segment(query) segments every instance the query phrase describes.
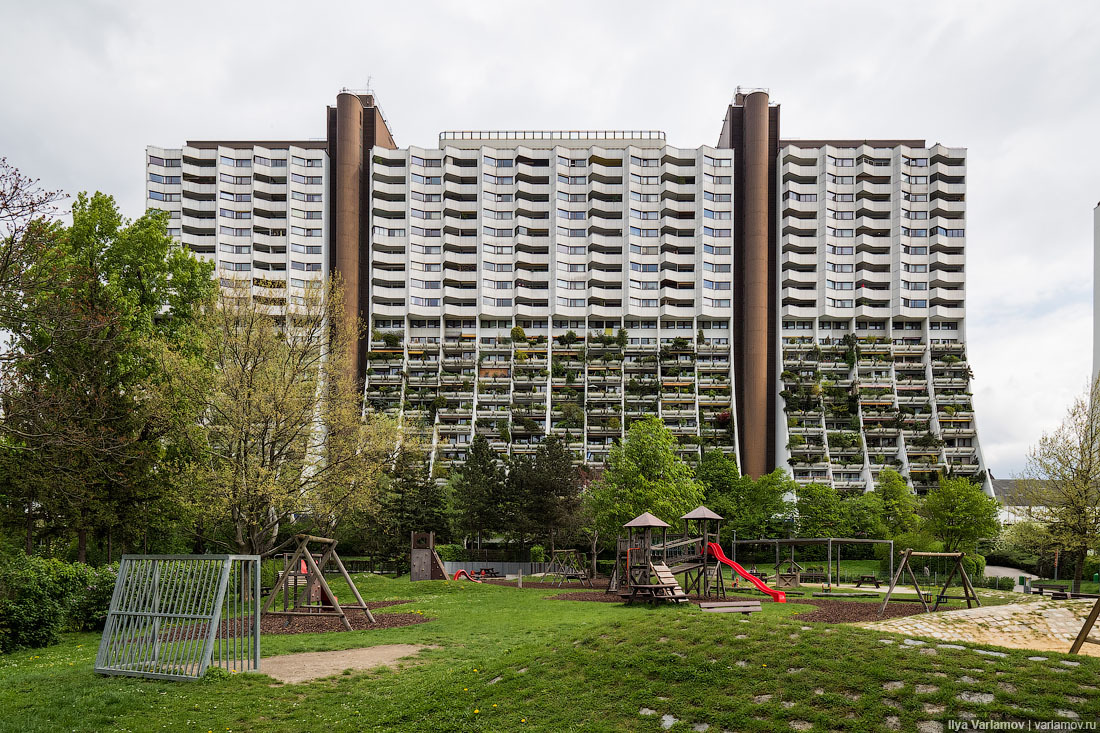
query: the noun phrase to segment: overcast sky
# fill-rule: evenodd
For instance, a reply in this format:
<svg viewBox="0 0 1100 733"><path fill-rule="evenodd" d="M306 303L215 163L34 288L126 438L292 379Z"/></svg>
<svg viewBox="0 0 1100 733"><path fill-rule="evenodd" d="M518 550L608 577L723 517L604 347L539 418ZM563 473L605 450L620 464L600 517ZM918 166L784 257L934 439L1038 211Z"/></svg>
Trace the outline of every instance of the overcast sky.
<svg viewBox="0 0 1100 733"><path fill-rule="evenodd" d="M725 109L738 85L767 88L782 107L783 137L915 138L968 148L968 335L982 448L993 473L1002 478L1020 470L1028 447L1059 422L1071 399L1086 387L1091 366L1092 211L1100 196L1100 7L1094 2L770 2L748 3L452 2L448 3L194 2L0 0L0 155L50 188L109 191L131 217L143 207L144 145L180 146L187 139L322 138L325 108L340 89L373 87L400 144L433 147L444 129L663 129L674 146L715 145Z"/></svg>

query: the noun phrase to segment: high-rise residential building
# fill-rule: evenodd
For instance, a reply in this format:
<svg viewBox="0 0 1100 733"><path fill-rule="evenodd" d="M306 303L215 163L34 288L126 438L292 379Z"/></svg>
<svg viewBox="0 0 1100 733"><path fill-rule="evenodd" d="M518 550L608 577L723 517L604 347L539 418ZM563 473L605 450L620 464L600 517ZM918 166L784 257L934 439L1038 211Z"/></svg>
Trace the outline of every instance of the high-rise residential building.
<svg viewBox="0 0 1100 733"><path fill-rule="evenodd" d="M531 452L547 434L560 435L584 463L600 464L634 419L657 414L675 435L688 458L714 446L732 454L753 477L783 466L800 482L823 481L850 491L871 488L880 470L893 466L922 491L942 472L974 476L989 487L977 441L965 349L965 150L911 140L783 140L779 133L779 109L762 89L738 93L726 114L716 147L674 148L659 131L444 131L434 148L397 148L373 96L342 93L327 114L327 142L189 143L181 149L148 148L149 206L173 211L173 233L196 252L215 258L225 287L247 287L276 308L312 278L337 271L346 285L344 312L366 324L357 364L369 405L400 414L411 429L421 431L437 463L461 462L474 436L483 435L500 451Z"/></svg>

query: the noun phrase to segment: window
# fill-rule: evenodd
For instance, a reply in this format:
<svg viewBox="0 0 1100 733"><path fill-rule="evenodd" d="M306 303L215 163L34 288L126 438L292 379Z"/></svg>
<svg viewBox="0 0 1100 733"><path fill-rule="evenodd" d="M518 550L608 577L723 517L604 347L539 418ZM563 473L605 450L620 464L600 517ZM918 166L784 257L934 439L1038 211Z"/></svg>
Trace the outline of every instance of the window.
<svg viewBox="0 0 1100 733"><path fill-rule="evenodd" d="M405 228L389 228L378 226L374 226L372 229L372 233L377 236L400 237L404 237L406 233Z"/></svg>
<svg viewBox="0 0 1100 733"><path fill-rule="evenodd" d="M730 220L732 215L730 211L715 211L708 209L704 209L704 217L706 218L724 220Z"/></svg>
<svg viewBox="0 0 1100 733"><path fill-rule="evenodd" d="M826 298L826 305L828 306L840 308L852 308L854 301L850 299L842 299Z"/></svg>
<svg viewBox="0 0 1100 733"><path fill-rule="evenodd" d="M905 164L914 167L927 167L929 163L928 158L912 158L904 157L903 160Z"/></svg>
<svg viewBox="0 0 1100 733"><path fill-rule="evenodd" d="M309 202L318 202L322 201L322 194L318 193L304 193L297 191L291 191L291 199Z"/></svg>
<svg viewBox="0 0 1100 733"><path fill-rule="evenodd" d="M816 193L801 193L790 191L785 191L783 197L785 201L787 199L804 202L816 202L818 199Z"/></svg>
<svg viewBox="0 0 1100 733"><path fill-rule="evenodd" d="M843 246L827 245L827 253L841 255L850 255L854 254L854 248L850 246Z"/></svg>
<svg viewBox="0 0 1100 733"><path fill-rule="evenodd" d="M913 300L902 297L901 300L902 305L907 307L918 308L927 308L927 300Z"/></svg>
<svg viewBox="0 0 1100 733"><path fill-rule="evenodd" d="M412 278L410 280L410 284L414 287L425 289L441 289L441 281L437 280L423 280Z"/></svg>
<svg viewBox="0 0 1100 733"><path fill-rule="evenodd" d="M294 173L291 173L291 181L297 183L309 185L319 185L323 183L323 177L319 176L306 176Z"/></svg>
<svg viewBox="0 0 1100 733"><path fill-rule="evenodd" d="M219 216L232 219L251 219L251 211L237 211L221 208L223 209L219 209Z"/></svg>
<svg viewBox="0 0 1100 733"><path fill-rule="evenodd" d="M727 193L715 193L704 190L704 199L708 201L721 202L731 202L731 194Z"/></svg>
<svg viewBox="0 0 1100 733"><path fill-rule="evenodd" d="M631 262L631 270L642 272L658 272L658 265L655 263L650 263L642 264L644 263Z"/></svg>
<svg viewBox="0 0 1100 733"><path fill-rule="evenodd" d="M306 167L322 167L322 159L307 159L296 156L292 156L291 160L294 164Z"/></svg>
<svg viewBox="0 0 1100 733"><path fill-rule="evenodd" d="M149 191L148 194L149 198L153 200L162 201L177 202L181 200L181 194L177 193L164 193L156 191Z"/></svg>
<svg viewBox="0 0 1100 733"><path fill-rule="evenodd" d="M826 262L826 270L834 272L849 273L853 272L854 268L853 264L839 264L830 262Z"/></svg>
<svg viewBox="0 0 1100 733"><path fill-rule="evenodd" d="M493 158L485 155L483 159L485 165L491 167L514 167L514 160L510 159L505 159Z"/></svg>
<svg viewBox="0 0 1100 733"><path fill-rule="evenodd" d="M731 167L732 163L731 159L716 159L706 155L703 156L704 163L710 165L718 167Z"/></svg>
<svg viewBox="0 0 1100 733"><path fill-rule="evenodd" d="M433 167L437 168L441 167L441 159L425 159L414 155L410 157L412 164L424 167Z"/></svg>
<svg viewBox="0 0 1100 733"><path fill-rule="evenodd" d="M630 281L630 287L645 290L658 290L658 281L647 281L632 279Z"/></svg>
<svg viewBox="0 0 1100 733"><path fill-rule="evenodd" d="M630 198L635 201L651 203L655 203L659 201L659 194L645 194L634 191L631 191Z"/></svg>
<svg viewBox="0 0 1100 733"><path fill-rule="evenodd" d="M509 211L499 211L488 209L483 209L483 218L499 220L509 220L513 219L513 212Z"/></svg>
<svg viewBox="0 0 1100 733"><path fill-rule="evenodd" d="M854 290L854 285L852 282L827 280L827 288L837 290Z"/></svg>
<svg viewBox="0 0 1100 733"><path fill-rule="evenodd" d="M411 263L412 269L422 271L433 272L437 272L441 271L442 265L439 263L423 263L415 261Z"/></svg>
<svg viewBox="0 0 1100 733"><path fill-rule="evenodd" d="M911 219L924 220L928 219L928 211L914 211L903 209L902 214L903 218Z"/></svg>
<svg viewBox="0 0 1100 733"><path fill-rule="evenodd" d="M483 252L490 254L494 254L511 255L513 252L513 246L483 244ZM438 248L435 249L438 253Z"/></svg>
<svg viewBox="0 0 1100 733"><path fill-rule="evenodd" d="M854 194L850 193L836 193L829 191L827 195L828 200L840 202L854 202Z"/></svg>
<svg viewBox="0 0 1100 733"><path fill-rule="evenodd" d="M496 193L489 191L483 191L483 199L487 201L498 203L511 202L513 201L513 194L509 193ZM438 198L433 200L439 200Z"/></svg>
<svg viewBox="0 0 1100 733"><path fill-rule="evenodd" d="M906 183L915 184L928 184L928 176L918 176L914 175L902 174L902 182Z"/></svg>
<svg viewBox="0 0 1100 733"><path fill-rule="evenodd" d="M150 172L149 176L149 180L154 183L163 184L177 184L181 183L181 176L167 176Z"/></svg>
<svg viewBox="0 0 1100 733"><path fill-rule="evenodd" d="M829 218L841 220L854 220L854 211L841 211L829 209L827 211Z"/></svg>
<svg viewBox="0 0 1100 733"><path fill-rule="evenodd" d="M221 173L219 177L221 182L236 185L251 185L251 176L235 176L225 173Z"/></svg>
<svg viewBox="0 0 1100 733"><path fill-rule="evenodd" d="M586 272L586 265L579 263L569 263L559 262L557 265L557 270L563 272Z"/></svg>
<svg viewBox="0 0 1100 733"><path fill-rule="evenodd" d="M561 254L572 255L586 255L586 248L583 246L569 246L561 244L557 244L557 252Z"/></svg>
<svg viewBox="0 0 1100 733"><path fill-rule="evenodd" d="M291 233L299 236L312 237L318 237L322 236L322 229L318 228L307 228L292 226L291 229Z"/></svg>
<svg viewBox="0 0 1100 733"><path fill-rule="evenodd" d="M946 229L946 228L937 226L931 230L933 235L939 235L949 237L965 237L965 229Z"/></svg>
<svg viewBox="0 0 1100 733"><path fill-rule="evenodd" d="M441 250L440 245L425 245L414 243L410 245L411 251L415 253L428 254L439 254Z"/></svg>
<svg viewBox="0 0 1100 733"><path fill-rule="evenodd" d="M318 255L322 254L322 246L318 245L308 245L310 246L295 243L291 243L291 251L305 254Z"/></svg>
<svg viewBox="0 0 1100 733"><path fill-rule="evenodd" d="M425 211L414 208L410 209L410 213L413 218L428 219L441 219L441 212L435 211Z"/></svg>
<svg viewBox="0 0 1100 733"><path fill-rule="evenodd" d="M928 248L925 246L914 246L902 245L902 254L921 255L928 255Z"/></svg>
<svg viewBox="0 0 1100 733"><path fill-rule="evenodd" d="M484 181L489 184L500 185L512 185L514 182L514 176L501 176L485 173L484 176Z"/></svg>
<svg viewBox="0 0 1100 733"><path fill-rule="evenodd" d="M658 229L645 228L647 229L631 226L629 229L631 235L645 238L649 238L658 236Z"/></svg>
<svg viewBox="0 0 1100 733"><path fill-rule="evenodd" d="M721 264L704 261L703 264L703 269L706 271L723 273L727 273L731 271L731 265L728 263Z"/></svg>
<svg viewBox="0 0 1100 733"><path fill-rule="evenodd" d="M827 158L829 164L839 167L852 167L856 164L854 158L837 158L829 155Z"/></svg>
<svg viewBox="0 0 1100 733"><path fill-rule="evenodd" d="M902 194L903 200L915 202L927 202L929 199L928 194L924 193L919 194L903 191Z"/></svg>
<svg viewBox="0 0 1100 733"><path fill-rule="evenodd" d="M657 255L658 253L659 247L655 246L643 246L631 244L630 249L631 253L646 255Z"/></svg>
<svg viewBox="0 0 1100 733"><path fill-rule="evenodd" d="M558 217L570 220L583 220L586 216L586 212L580 211L573 211L558 209L557 212Z"/></svg>
<svg viewBox="0 0 1100 733"><path fill-rule="evenodd" d="M585 307L585 301L583 298L579 299L573 299L561 297L558 297L556 301L558 306L571 307Z"/></svg>
<svg viewBox="0 0 1100 733"><path fill-rule="evenodd" d="M219 251L232 254L251 254L251 245L237 245L221 244L219 247Z"/></svg>
<svg viewBox="0 0 1100 733"><path fill-rule="evenodd" d="M251 263L245 262L241 263L227 262L220 262L220 269L230 271L238 271L242 272L251 270Z"/></svg>
<svg viewBox="0 0 1100 733"><path fill-rule="evenodd" d="M440 303L440 298L425 298L414 296L409 298L411 305L426 307L439 307Z"/></svg>
<svg viewBox="0 0 1100 733"><path fill-rule="evenodd" d="M220 156L220 162L221 164L233 167L251 167L251 159L236 159L226 156Z"/></svg>
<svg viewBox="0 0 1100 733"><path fill-rule="evenodd" d="M928 272L928 264L911 264L902 262L902 270L905 272L924 273Z"/></svg>
<svg viewBox="0 0 1100 733"><path fill-rule="evenodd" d="M844 229L829 227L826 228L827 234L834 237L847 238L854 237L854 229Z"/></svg>
<svg viewBox="0 0 1100 733"><path fill-rule="evenodd" d="M658 217L658 212L654 211L644 211L631 208L630 213L631 217L643 220L656 220Z"/></svg>
<svg viewBox="0 0 1100 733"><path fill-rule="evenodd" d="M429 185L441 185L441 176L426 176L415 173L411 173L411 179L413 183Z"/></svg>
<svg viewBox="0 0 1100 733"><path fill-rule="evenodd" d="M704 306L719 308L729 308L731 301L728 299L716 299L707 297L703 297L703 302Z"/></svg>
<svg viewBox="0 0 1100 733"><path fill-rule="evenodd" d="M705 289L720 290L730 290L730 282L726 281L713 281L705 279L703 281L703 285Z"/></svg>
<svg viewBox="0 0 1100 733"><path fill-rule="evenodd" d="M629 300L629 305L637 307L658 307L658 299L644 299L632 297Z"/></svg>
<svg viewBox="0 0 1100 733"><path fill-rule="evenodd" d="M587 233L585 229L573 229L559 226L555 229L558 236L569 238L570 237L585 237Z"/></svg>
<svg viewBox="0 0 1100 733"><path fill-rule="evenodd" d="M715 246L707 244L703 244L703 252L707 254L726 255L731 255L731 248L728 246Z"/></svg>
<svg viewBox="0 0 1100 733"><path fill-rule="evenodd" d="M827 181L833 183L844 185L854 185L854 176L839 176L829 173L831 174L827 174Z"/></svg>
<svg viewBox="0 0 1100 733"><path fill-rule="evenodd" d="M250 193L236 193L225 191L220 191L220 198L223 200L238 202L247 202L251 201L252 197Z"/></svg>
<svg viewBox="0 0 1100 733"><path fill-rule="evenodd" d="M630 181L634 183L645 185L651 185L659 183L659 176L644 176L632 173L630 175ZM560 181L561 176L559 176Z"/></svg>
<svg viewBox="0 0 1100 733"><path fill-rule="evenodd" d="M732 177L727 175L713 175L708 173L704 173L704 182L707 182L720 185L729 185L732 181Z"/></svg>
<svg viewBox="0 0 1100 733"><path fill-rule="evenodd" d="M702 234L714 237L726 238L731 237L731 229L717 229L704 226Z"/></svg>
<svg viewBox="0 0 1100 733"><path fill-rule="evenodd" d="M483 269L487 271L502 272L511 272L513 268L512 263L496 263L488 261L483 261Z"/></svg>
<svg viewBox="0 0 1100 733"><path fill-rule="evenodd" d="M907 281L903 280L901 283L903 289L919 291L926 291L928 288L928 283L926 282Z"/></svg>
<svg viewBox="0 0 1100 733"><path fill-rule="evenodd" d="M499 281L488 279L483 281L486 288L489 289L512 289L512 281Z"/></svg>
<svg viewBox="0 0 1100 733"><path fill-rule="evenodd" d="M488 306L495 307L512 307L512 298L494 298L485 296L487 297L483 297L483 303Z"/></svg>
<svg viewBox="0 0 1100 733"><path fill-rule="evenodd" d="M427 237L441 237L441 229L435 228L425 228L416 226L412 226L411 229L412 234Z"/></svg>
<svg viewBox="0 0 1100 733"><path fill-rule="evenodd" d="M181 159L167 159L156 156L150 155L149 154L148 159L149 164L165 167L181 167Z"/></svg>
<svg viewBox="0 0 1100 733"><path fill-rule="evenodd" d="M928 229L913 229L902 226L901 231L902 235L906 236L915 237L928 237Z"/></svg>
<svg viewBox="0 0 1100 733"><path fill-rule="evenodd" d="M659 162L655 159L644 159L631 155L630 160L631 164L641 167L656 167Z"/></svg>
<svg viewBox="0 0 1100 733"><path fill-rule="evenodd" d="M313 220L318 220L323 218L323 211L312 211L295 209L291 209L291 214L293 217Z"/></svg>
<svg viewBox="0 0 1100 733"><path fill-rule="evenodd" d="M219 229L220 234L230 236L249 236L252 231L248 228L237 228L225 226L221 226Z"/></svg>

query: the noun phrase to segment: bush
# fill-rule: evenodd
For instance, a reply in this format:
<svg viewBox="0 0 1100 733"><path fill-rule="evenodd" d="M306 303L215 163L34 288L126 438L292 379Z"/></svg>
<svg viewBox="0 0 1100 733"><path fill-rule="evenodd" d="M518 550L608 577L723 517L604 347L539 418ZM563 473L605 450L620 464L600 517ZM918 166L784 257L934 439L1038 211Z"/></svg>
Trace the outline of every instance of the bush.
<svg viewBox="0 0 1100 733"><path fill-rule="evenodd" d="M81 563L67 563L57 559L48 559L16 553L0 565L0 651L9 652L18 649L46 646L56 642L62 631L85 631L103 629L117 574L117 565L94 568Z"/></svg>
<svg viewBox="0 0 1100 733"><path fill-rule="evenodd" d="M436 545L436 551L442 561L447 562L466 562L469 558L466 550L462 545L454 544L447 544L443 545Z"/></svg>
<svg viewBox="0 0 1100 733"><path fill-rule="evenodd" d="M546 561L546 552L544 547L540 545L534 545L529 549L530 557L530 561L533 563L541 563Z"/></svg>

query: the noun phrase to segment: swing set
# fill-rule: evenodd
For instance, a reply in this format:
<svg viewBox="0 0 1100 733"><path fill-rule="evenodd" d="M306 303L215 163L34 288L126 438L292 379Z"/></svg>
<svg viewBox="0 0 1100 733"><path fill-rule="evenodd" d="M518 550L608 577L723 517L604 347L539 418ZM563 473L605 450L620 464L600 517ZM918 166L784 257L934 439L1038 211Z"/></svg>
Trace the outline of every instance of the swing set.
<svg viewBox="0 0 1100 733"><path fill-rule="evenodd" d="M903 573L907 571L918 598L927 614L937 610L939 606L949 600L965 600L969 609L974 602L978 607L982 605L965 571L963 564L965 553L961 552L948 553L938 552L918 552L908 548L903 552L901 562L892 578L878 615L881 618L894 591ZM932 594L922 590L909 560L915 557L955 559L955 563L935 599L935 604L930 610L928 602ZM947 595L949 585L957 572L962 582L963 596L953 596Z"/></svg>

